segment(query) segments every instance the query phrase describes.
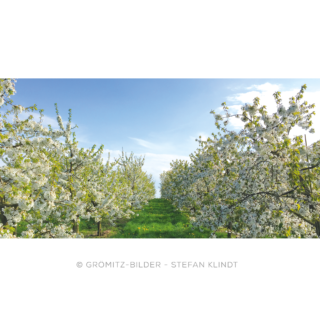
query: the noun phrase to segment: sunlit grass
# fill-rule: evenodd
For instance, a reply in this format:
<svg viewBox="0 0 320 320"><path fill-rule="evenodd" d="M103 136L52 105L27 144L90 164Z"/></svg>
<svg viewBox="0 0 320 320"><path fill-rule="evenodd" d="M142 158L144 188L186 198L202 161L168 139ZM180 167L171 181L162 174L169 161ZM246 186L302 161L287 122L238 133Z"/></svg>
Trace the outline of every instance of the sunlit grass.
<svg viewBox="0 0 320 320"><path fill-rule="evenodd" d="M93 236L89 237L93 239L101 238L108 239L208 239L212 231L210 229L202 228L204 232L200 232L197 228L191 230L190 218L188 214L175 209L168 200L162 199L152 199L143 209L134 211L140 215L138 217L134 216L129 220L115 221L116 225L115 227L108 226L102 222L103 231L106 229L110 231L108 235L104 235L100 237L96 237L97 231L95 230L90 231ZM80 232L86 232L86 238L89 233L87 227L90 222L86 222L86 224L80 225ZM218 239L227 239L227 233L222 231L216 233ZM96 227L95 224L90 227Z"/></svg>
<svg viewBox="0 0 320 320"><path fill-rule="evenodd" d="M193 229L190 223L190 218L186 212L182 212L174 208L168 200L162 199L153 199L141 210L135 212L139 215L134 216L130 219L120 219L115 226L111 226L107 221L102 221L102 237L97 237L97 223L95 223L93 219L87 220L81 220L80 227L80 233L86 238L209 238L211 233L209 229L204 229L202 233L197 229ZM18 226L18 236L27 229L27 222L21 222ZM227 233L223 230L220 232L216 232L217 238L227 238Z"/></svg>

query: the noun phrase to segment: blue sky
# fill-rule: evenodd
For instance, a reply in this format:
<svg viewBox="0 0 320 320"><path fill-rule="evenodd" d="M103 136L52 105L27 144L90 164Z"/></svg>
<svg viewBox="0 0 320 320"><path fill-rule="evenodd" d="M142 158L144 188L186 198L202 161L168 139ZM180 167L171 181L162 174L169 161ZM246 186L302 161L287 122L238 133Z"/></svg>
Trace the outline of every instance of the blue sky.
<svg viewBox="0 0 320 320"><path fill-rule="evenodd" d="M58 104L59 110L63 119L67 121L68 109L72 109L72 122L80 126L76 131L80 147L90 147L94 144L99 145L104 144L106 152L110 151L112 156L116 156L122 149L127 152L133 151L136 155L146 155L145 170L153 175L157 188L159 187L159 175L163 170L168 170L170 161L177 159L186 159L197 147L195 140L200 135L205 137L215 132L214 119L210 113L213 109L219 111L222 102L226 102L233 112L237 112L244 103L250 103L255 96L261 97L261 103L265 104L273 111L275 106L272 94L279 89L283 94L283 100L286 106L289 96L295 95L301 85L306 83L308 87L305 96L307 101L320 107L320 79L17 79L16 87L17 93L13 98L15 103L26 107L35 104L44 110L46 124L50 123L56 126L54 102ZM308 137L308 141L312 142L320 137L316 130L316 135ZM320 124L320 119L318 114L315 119L315 130ZM240 129L239 123L235 121L232 124L235 129Z"/></svg>

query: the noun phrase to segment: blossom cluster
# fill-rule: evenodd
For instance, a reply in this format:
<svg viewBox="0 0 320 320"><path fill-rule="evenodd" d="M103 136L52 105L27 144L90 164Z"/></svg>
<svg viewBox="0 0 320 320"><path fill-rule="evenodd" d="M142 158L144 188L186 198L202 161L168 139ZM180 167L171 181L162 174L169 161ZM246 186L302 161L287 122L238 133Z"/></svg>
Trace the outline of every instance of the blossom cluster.
<svg viewBox="0 0 320 320"><path fill-rule="evenodd" d="M238 237L252 238L269 237L320 237L320 140L308 146L306 136L291 137L290 131L296 126L313 133L312 122L315 105L301 101L307 85L303 85L295 97L290 98L288 107L283 105L280 91L273 94L277 105L277 112L269 114L266 106L261 106L259 98L255 98L252 104L243 105L241 114L231 115L225 103L221 104L226 114L222 115L211 111L215 118L218 131L205 141L199 140L199 149L191 155L189 162L176 161L171 164L171 169L161 175L161 196L170 200L179 208L189 211L194 227L210 228L214 238L215 232L222 229ZM237 132L228 129L229 119L234 116L243 121L243 128Z"/></svg>
<svg viewBox="0 0 320 320"><path fill-rule="evenodd" d="M0 238L13 238L18 236L17 229L20 222L25 221L26 228L19 236L29 238L37 237L52 238L69 238L82 237L79 229L80 219L93 219L99 224L104 218L112 223L123 216L128 218L134 214L133 210L139 208L150 199L154 197L155 191L151 176L147 175L142 169L145 159L135 157L132 153L129 157L123 153L117 160L104 162L102 157L103 151L103 146L97 149L95 145L90 149L79 148L72 126L70 109L68 123L65 125L56 106L57 120L60 130L52 130L51 126L46 127L42 125L43 110L40 110L40 122L35 122L32 115L20 117L24 114L38 109L34 106L26 108L12 103L9 97L15 94L15 80L9 79L1 79L0 86Z"/></svg>

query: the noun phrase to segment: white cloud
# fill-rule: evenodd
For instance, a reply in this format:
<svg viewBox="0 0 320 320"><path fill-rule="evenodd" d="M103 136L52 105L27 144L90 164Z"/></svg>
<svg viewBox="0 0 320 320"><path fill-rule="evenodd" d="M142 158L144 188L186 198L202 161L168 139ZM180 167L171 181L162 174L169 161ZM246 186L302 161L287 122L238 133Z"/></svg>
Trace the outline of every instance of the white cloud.
<svg viewBox="0 0 320 320"><path fill-rule="evenodd" d="M164 153L171 153L170 149L171 150L176 150L176 146L172 145L172 143L171 142L159 143L156 144L142 139L130 137L130 139L134 141L139 145L147 149L150 149L147 151L151 152L155 152L163 154Z"/></svg>
<svg viewBox="0 0 320 320"><path fill-rule="evenodd" d="M193 142L198 143L194 140L198 139L196 140L200 140L199 138L200 136L202 141L206 141L208 137L213 137L211 136L213 135L202 132L200 132L196 135L198 136L190 136L190 138Z"/></svg>
<svg viewBox="0 0 320 320"><path fill-rule="evenodd" d="M232 129L237 130L243 128L243 122L235 117L230 117L229 120L229 124L234 128ZM228 110L231 115L240 113L242 105L240 104L238 105L233 105L229 106L228 104ZM220 107L216 109L216 113L221 113L219 114L224 115L224 112L223 107ZM232 99L234 99L233 97Z"/></svg>
<svg viewBox="0 0 320 320"><path fill-rule="evenodd" d="M269 92L274 91L272 92L279 91L281 86L282 85L272 84L267 82L267 83L260 85L252 85L251 87L247 87L248 90L253 89L257 89L259 91L265 92Z"/></svg>
<svg viewBox="0 0 320 320"><path fill-rule="evenodd" d="M134 138L131 137L129 138L135 141L140 145L147 148L152 149L157 149L158 147L158 146L152 143L142 139Z"/></svg>
<svg viewBox="0 0 320 320"><path fill-rule="evenodd" d="M209 136L210 135L205 134L207 133L200 132L198 135L199 138L201 135L201 140L206 141Z"/></svg>

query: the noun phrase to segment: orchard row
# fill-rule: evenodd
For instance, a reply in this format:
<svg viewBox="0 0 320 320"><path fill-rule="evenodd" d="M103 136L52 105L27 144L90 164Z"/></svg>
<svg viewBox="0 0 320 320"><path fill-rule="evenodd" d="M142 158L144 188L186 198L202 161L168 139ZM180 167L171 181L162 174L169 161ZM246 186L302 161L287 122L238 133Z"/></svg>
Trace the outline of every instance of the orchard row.
<svg viewBox="0 0 320 320"><path fill-rule="evenodd" d="M94 219L97 224L98 235L101 234L101 222L104 218L113 224L117 219L134 215L134 210L139 208L155 195L155 189L152 177L142 170L145 158L123 153L111 162L110 155L104 160L103 146L97 149L95 145L90 149L79 148L71 118L70 109L68 122L63 122L56 105L57 118L59 129L54 131L51 126L46 127L42 125L44 115L43 110L39 110L39 122L34 121L33 113L37 111L36 106L26 108L13 103L11 96L15 94L15 79L0 79L0 158L1 162L0 171L0 238L8 238L17 237L17 225L23 220L27 225L26 230L22 232L21 237L53 238L82 237L79 231L79 226L81 219Z"/></svg>
<svg viewBox="0 0 320 320"><path fill-rule="evenodd" d="M213 238L217 231L223 229L228 232L229 237L260 238L278 237L313 238L320 237L320 140L308 146L305 135L292 136L292 129L297 126L309 133L316 132L312 127L315 105L301 101L307 85L303 85L295 97L290 98L288 108L283 105L280 92L275 92L274 96L277 106L277 111L271 114L266 106L261 106L259 98L255 98L252 104L247 104L242 107L240 113L234 115L230 113L226 103L222 103L223 115L211 111L216 121L217 133L205 141L199 140L199 147L190 157L190 161L177 160L171 163L171 169L161 175L161 196L171 201L176 207L189 213L195 228L211 228ZM230 129L230 122L233 118L242 123L242 130L236 131Z"/></svg>

